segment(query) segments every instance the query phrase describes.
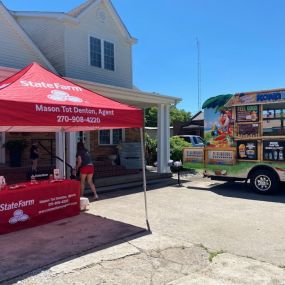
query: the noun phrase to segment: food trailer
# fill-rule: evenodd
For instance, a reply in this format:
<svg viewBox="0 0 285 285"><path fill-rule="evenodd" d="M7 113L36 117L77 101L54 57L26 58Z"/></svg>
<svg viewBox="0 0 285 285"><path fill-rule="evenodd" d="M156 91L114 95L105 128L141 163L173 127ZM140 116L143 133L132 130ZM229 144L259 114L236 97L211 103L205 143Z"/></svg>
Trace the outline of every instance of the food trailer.
<svg viewBox="0 0 285 285"><path fill-rule="evenodd" d="M183 158L185 167L192 168L199 168L204 169L204 175L214 180L235 181L249 181L252 189L260 193L271 193L281 189L281 182L285 180L285 89L270 90L223 95L216 96L208 99L203 105L205 121L204 124L204 131L205 147L197 149L189 148L184 149Z"/></svg>

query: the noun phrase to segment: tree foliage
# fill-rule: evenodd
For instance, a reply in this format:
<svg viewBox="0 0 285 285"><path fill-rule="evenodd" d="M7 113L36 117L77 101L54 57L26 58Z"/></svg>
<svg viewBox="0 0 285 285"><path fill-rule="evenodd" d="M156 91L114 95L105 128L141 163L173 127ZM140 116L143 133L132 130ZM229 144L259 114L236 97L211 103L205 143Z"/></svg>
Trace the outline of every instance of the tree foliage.
<svg viewBox="0 0 285 285"><path fill-rule="evenodd" d="M174 106L171 106L170 111L170 122L172 126L174 122L185 122L189 121L191 117L191 113L186 111L183 109L178 109Z"/></svg>
<svg viewBox="0 0 285 285"><path fill-rule="evenodd" d="M150 127L156 127L157 125L157 115L158 111L156 107L150 107L152 108L147 108L145 111L145 126Z"/></svg>
<svg viewBox="0 0 285 285"><path fill-rule="evenodd" d="M179 109L175 107L177 106L171 106L170 109L170 125L173 125L174 122L185 122L189 121L191 117L191 113L184 110L185 109ZM145 125L148 127L157 127L157 115L158 111L157 107L152 107L145 110Z"/></svg>

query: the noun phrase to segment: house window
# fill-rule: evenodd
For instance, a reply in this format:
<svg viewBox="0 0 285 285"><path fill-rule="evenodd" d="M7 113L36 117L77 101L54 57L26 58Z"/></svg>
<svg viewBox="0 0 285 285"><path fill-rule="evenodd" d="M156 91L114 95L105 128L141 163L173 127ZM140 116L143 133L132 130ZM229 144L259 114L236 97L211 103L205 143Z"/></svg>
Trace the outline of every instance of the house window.
<svg viewBox="0 0 285 285"><path fill-rule="evenodd" d="M90 64L97 67L102 68L103 65L105 69L114 71L114 44L110 42L99 39L94 37L90 37Z"/></svg>
<svg viewBox="0 0 285 285"><path fill-rule="evenodd" d="M123 136L123 132L122 129L113 129L111 130L100 130L99 133L99 144L102 145L115 145L119 144L122 140Z"/></svg>
<svg viewBox="0 0 285 285"><path fill-rule="evenodd" d="M102 67L101 56L101 40L97 38L91 37L90 38L90 63L93 67L94 66L101 68Z"/></svg>
<svg viewBox="0 0 285 285"><path fill-rule="evenodd" d="M114 70L114 44L106 41L104 41L104 68L110 70Z"/></svg>

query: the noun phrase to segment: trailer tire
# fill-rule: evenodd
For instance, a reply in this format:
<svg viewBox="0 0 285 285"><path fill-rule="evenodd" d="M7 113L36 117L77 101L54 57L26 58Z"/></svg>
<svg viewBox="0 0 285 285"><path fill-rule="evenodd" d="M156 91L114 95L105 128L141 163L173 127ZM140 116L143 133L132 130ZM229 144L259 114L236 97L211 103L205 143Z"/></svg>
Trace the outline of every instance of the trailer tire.
<svg viewBox="0 0 285 285"><path fill-rule="evenodd" d="M275 173L269 170L255 170L250 176L250 184L252 189L256 192L262 194L269 194L277 192L279 180Z"/></svg>

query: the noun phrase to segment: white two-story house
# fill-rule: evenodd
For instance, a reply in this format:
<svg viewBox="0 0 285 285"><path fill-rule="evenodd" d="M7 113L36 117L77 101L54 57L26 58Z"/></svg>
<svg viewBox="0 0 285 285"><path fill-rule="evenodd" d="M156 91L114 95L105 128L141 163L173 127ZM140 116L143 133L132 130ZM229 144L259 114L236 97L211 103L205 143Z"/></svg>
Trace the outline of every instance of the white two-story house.
<svg viewBox="0 0 285 285"><path fill-rule="evenodd" d="M132 47L138 41L131 36L113 6L110 0L88 0L68 13L54 12L19 12L11 11L0 2L0 81L33 62L37 62L51 71L86 88L113 99L141 108L146 108L152 106L158 106L158 171L162 173L169 171L167 164L169 157L169 106L175 104L180 100L179 98L144 92L133 87L132 56ZM121 141L137 141L139 134L137 130L106 130L89 132L82 135L94 156L107 154L111 152L113 147ZM70 164L74 165L76 146L79 134L69 133L67 137L67 157ZM55 139L56 152L60 157L62 152L61 134L32 134L35 138L48 139ZM7 140L22 136L26 136L30 134L19 134L1 133L2 144ZM2 148L0 156L0 163L6 163L5 152Z"/></svg>

